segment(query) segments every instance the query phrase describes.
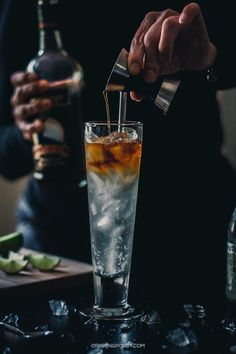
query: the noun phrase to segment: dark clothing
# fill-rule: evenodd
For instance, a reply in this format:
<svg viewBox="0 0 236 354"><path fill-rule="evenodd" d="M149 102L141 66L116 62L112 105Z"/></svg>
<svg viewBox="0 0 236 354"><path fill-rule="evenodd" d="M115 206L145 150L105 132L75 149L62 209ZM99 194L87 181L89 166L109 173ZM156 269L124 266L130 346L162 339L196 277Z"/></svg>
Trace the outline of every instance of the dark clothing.
<svg viewBox="0 0 236 354"><path fill-rule="evenodd" d="M201 301L223 295L225 283L225 265L227 224L235 202L235 175L220 153L222 137L215 87L211 87L205 77L205 73L187 72L184 76L168 115L165 119L161 113L148 99L141 103L129 102L127 111L129 120L138 120L144 122L144 140L132 265L131 282L131 295L162 300ZM131 8L120 5L114 8L113 2L93 3L61 0L61 27L66 50L73 56L77 58L84 68L86 85L83 95L83 108L85 120L98 120L105 117L105 112L102 92L111 69L122 46L128 49L131 40L144 15L149 11L161 10L168 7L181 10L185 2L167 1L159 2L149 1L137 3ZM27 63L37 50L37 30L35 2L6 0L0 2L0 73L0 119L2 123L0 142L0 172L7 177L14 178L32 171L31 147L20 136L14 127L9 100L11 90L8 75L17 70L24 70ZM39 247L62 254L88 260L89 246L86 190L74 187L56 185L52 187L42 186L31 178L19 204L18 213L18 221L26 236L33 234L40 243ZM206 18L212 38L219 46L219 52L217 68L222 70L219 74L218 87L230 87L236 84L235 70L233 74L231 64L235 62L235 54L230 51L230 36L234 37L228 16L222 14L225 9L217 9L216 5L209 10L206 4L199 2ZM224 34L219 32L224 27Z"/></svg>

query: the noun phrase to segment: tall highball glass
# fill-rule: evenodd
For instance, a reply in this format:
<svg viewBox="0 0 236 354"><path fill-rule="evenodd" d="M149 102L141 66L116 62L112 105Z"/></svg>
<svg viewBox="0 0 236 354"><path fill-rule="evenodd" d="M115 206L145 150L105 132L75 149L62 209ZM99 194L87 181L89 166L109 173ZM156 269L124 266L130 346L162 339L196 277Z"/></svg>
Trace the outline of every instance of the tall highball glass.
<svg viewBox="0 0 236 354"><path fill-rule="evenodd" d="M120 319L134 316L135 310L128 303L128 290L135 220L142 146L142 139L143 127L141 122L128 122L124 124L101 122L87 122L85 126L85 145L90 223L91 244L94 282L94 305L89 315L99 318L114 318Z"/></svg>

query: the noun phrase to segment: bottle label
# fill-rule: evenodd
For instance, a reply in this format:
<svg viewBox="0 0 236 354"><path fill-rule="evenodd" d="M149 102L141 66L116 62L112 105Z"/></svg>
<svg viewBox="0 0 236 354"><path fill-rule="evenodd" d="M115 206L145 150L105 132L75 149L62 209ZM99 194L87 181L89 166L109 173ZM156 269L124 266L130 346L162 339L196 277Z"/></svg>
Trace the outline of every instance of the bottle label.
<svg viewBox="0 0 236 354"><path fill-rule="evenodd" d="M49 143L41 144L37 142L34 144L33 149L34 158L37 163L37 170L40 171L47 167L60 166L64 165L66 160L70 157L70 148L66 145L64 140L65 138L65 133L62 125L56 120L50 117L45 121L45 126L44 130L42 134L43 139Z"/></svg>
<svg viewBox="0 0 236 354"><path fill-rule="evenodd" d="M55 81L51 81L49 76L49 87L43 96L41 94L39 97L43 97L50 98L52 102L52 108L41 116L44 122L44 128L42 132L33 135L33 153L35 164L35 172L34 176L38 179L46 178L58 174L58 170L61 175L71 176L73 178L79 177L84 168L83 152L81 147L82 135L80 100L81 100L80 93L83 83L82 77L72 77ZM39 71L39 76L46 79L46 74L44 78Z"/></svg>
<svg viewBox="0 0 236 354"><path fill-rule="evenodd" d="M33 139L34 144L33 148L33 152L35 163L35 171L44 173L47 169L51 169L55 167L64 167L68 169L68 166L76 163L74 153L80 151L78 147L73 145L74 138L79 130L77 127L79 117L77 107L79 96L80 83L78 80L70 79L65 79L63 80L59 80L49 83L49 88L45 94L45 97L49 97L53 103L53 107L49 112L44 115L44 130Z"/></svg>
<svg viewBox="0 0 236 354"><path fill-rule="evenodd" d="M227 283L229 288L233 288L233 286L236 290L236 245L232 243L228 242L227 245Z"/></svg>

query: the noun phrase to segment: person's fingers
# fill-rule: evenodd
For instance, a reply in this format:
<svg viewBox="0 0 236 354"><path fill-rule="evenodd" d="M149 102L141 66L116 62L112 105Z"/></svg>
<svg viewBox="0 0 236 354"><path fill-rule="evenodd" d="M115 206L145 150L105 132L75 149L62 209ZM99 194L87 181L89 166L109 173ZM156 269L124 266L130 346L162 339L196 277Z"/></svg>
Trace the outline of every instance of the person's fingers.
<svg viewBox="0 0 236 354"><path fill-rule="evenodd" d="M161 35L162 27L165 20L170 17L179 14L172 10L165 10L157 19L153 25L149 29L146 34L144 38L145 57L144 72L144 77L146 81L151 83L157 80L159 72L159 65L160 67L158 47Z"/></svg>
<svg viewBox="0 0 236 354"><path fill-rule="evenodd" d="M17 121L16 124L22 133L25 139L27 140L31 140L32 134L41 132L44 128L44 122L39 119L38 119L31 123L26 123L25 121L21 120Z"/></svg>
<svg viewBox="0 0 236 354"><path fill-rule="evenodd" d="M13 111L13 115L16 120L25 120L30 117L34 115L39 115L42 113L47 111L52 107L52 103L50 99L35 99L32 103L19 105L15 107L15 109Z"/></svg>
<svg viewBox="0 0 236 354"><path fill-rule="evenodd" d="M33 73L21 72L16 72L12 74L10 78L12 85L15 87L19 86L36 81L37 79L37 74Z"/></svg>
<svg viewBox="0 0 236 354"><path fill-rule="evenodd" d="M134 75L139 75L143 67L144 48L143 41L144 35L143 33L139 35L141 36L135 38L132 42L128 58L128 66L130 74L136 76Z"/></svg>
<svg viewBox="0 0 236 354"><path fill-rule="evenodd" d="M138 102L142 101L145 97L145 95L132 91L131 90L130 95L131 99Z"/></svg>
<svg viewBox="0 0 236 354"><path fill-rule="evenodd" d="M149 12L145 17L135 35L131 43L129 55L128 60L128 65L129 71L131 75L139 75L143 67L144 53L144 37L146 33L148 30L156 20L158 16L159 12Z"/></svg>
<svg viewBox="0 0 236 354"><path fill-rule="evenodd" d="M162 72L164 68L168 70L168 66L170 63L172 55L174 48L175 40L180 31L183 29L183 24L182 26L179 22L179 16L173 16L169 17L163 22L160 39L158 48L160 63L162 70L161 69Z"/></svg>
<svg viewBox="0 0 236 354"><path fill-rule="evenodd" d="M31 116L35 115L39 115L48 110L52 107L52 103L51 100L47 99L34 99L33 103L22 105L17 106L13 111L13 115L15 119L16 124L21 131L23 135L26 140L31 140L31 137L33 133L37 133L43 130L44 128L44 123L41 119L36 119L32 122L28 122L27 119Z"/></svg>
<svg viewBox="0 0 236 354"><path fill-rule="evenodd" d="M16 87L15 91L11 100L11 102L13 106L14 107L21 104L26 102L32 97L42 94L46 92L49 86L48 81L44 80L38 80L38 81L28 84L24 84L26 85Z"/></svg>
<svg viewBox="0 0 236 354"><path fill-rule="evenodd" d="M187 25L193 22L194 19L198 16L202 16L200 7L199 6L197 3L191 3L187 5L186 5L182 11L182 12L179 18L179 23Z"/></svg>

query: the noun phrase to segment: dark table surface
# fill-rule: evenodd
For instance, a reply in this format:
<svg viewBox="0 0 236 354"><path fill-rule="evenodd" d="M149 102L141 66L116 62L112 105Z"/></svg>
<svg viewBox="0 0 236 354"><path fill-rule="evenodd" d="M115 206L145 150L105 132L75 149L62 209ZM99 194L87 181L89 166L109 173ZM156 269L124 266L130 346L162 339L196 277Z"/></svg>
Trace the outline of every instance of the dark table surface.
<svg viewBox="0 0 236 354"><path fill-rule="evenodd" d="M217 353L221 354L228 353L236 353L236 324L233 305L228 304L226 300L204 304L176 303L160 304L147 301L136 305L137 309L142 309L144 314L139 321L129 322L95 321L81 316L80 310L86 308L93 303L91 282L82 288L58 293L52 293L45 296L18 299L4 306L0 306L0 321L4 324L0 325L0 354L28 353L32 354L43 353L70 354L87 353L92 354L115 353L165 353L169 354L196 353ZM58 316L53 314L48 301L51 299L64 300L69 311L68 315Z"/></svg>

